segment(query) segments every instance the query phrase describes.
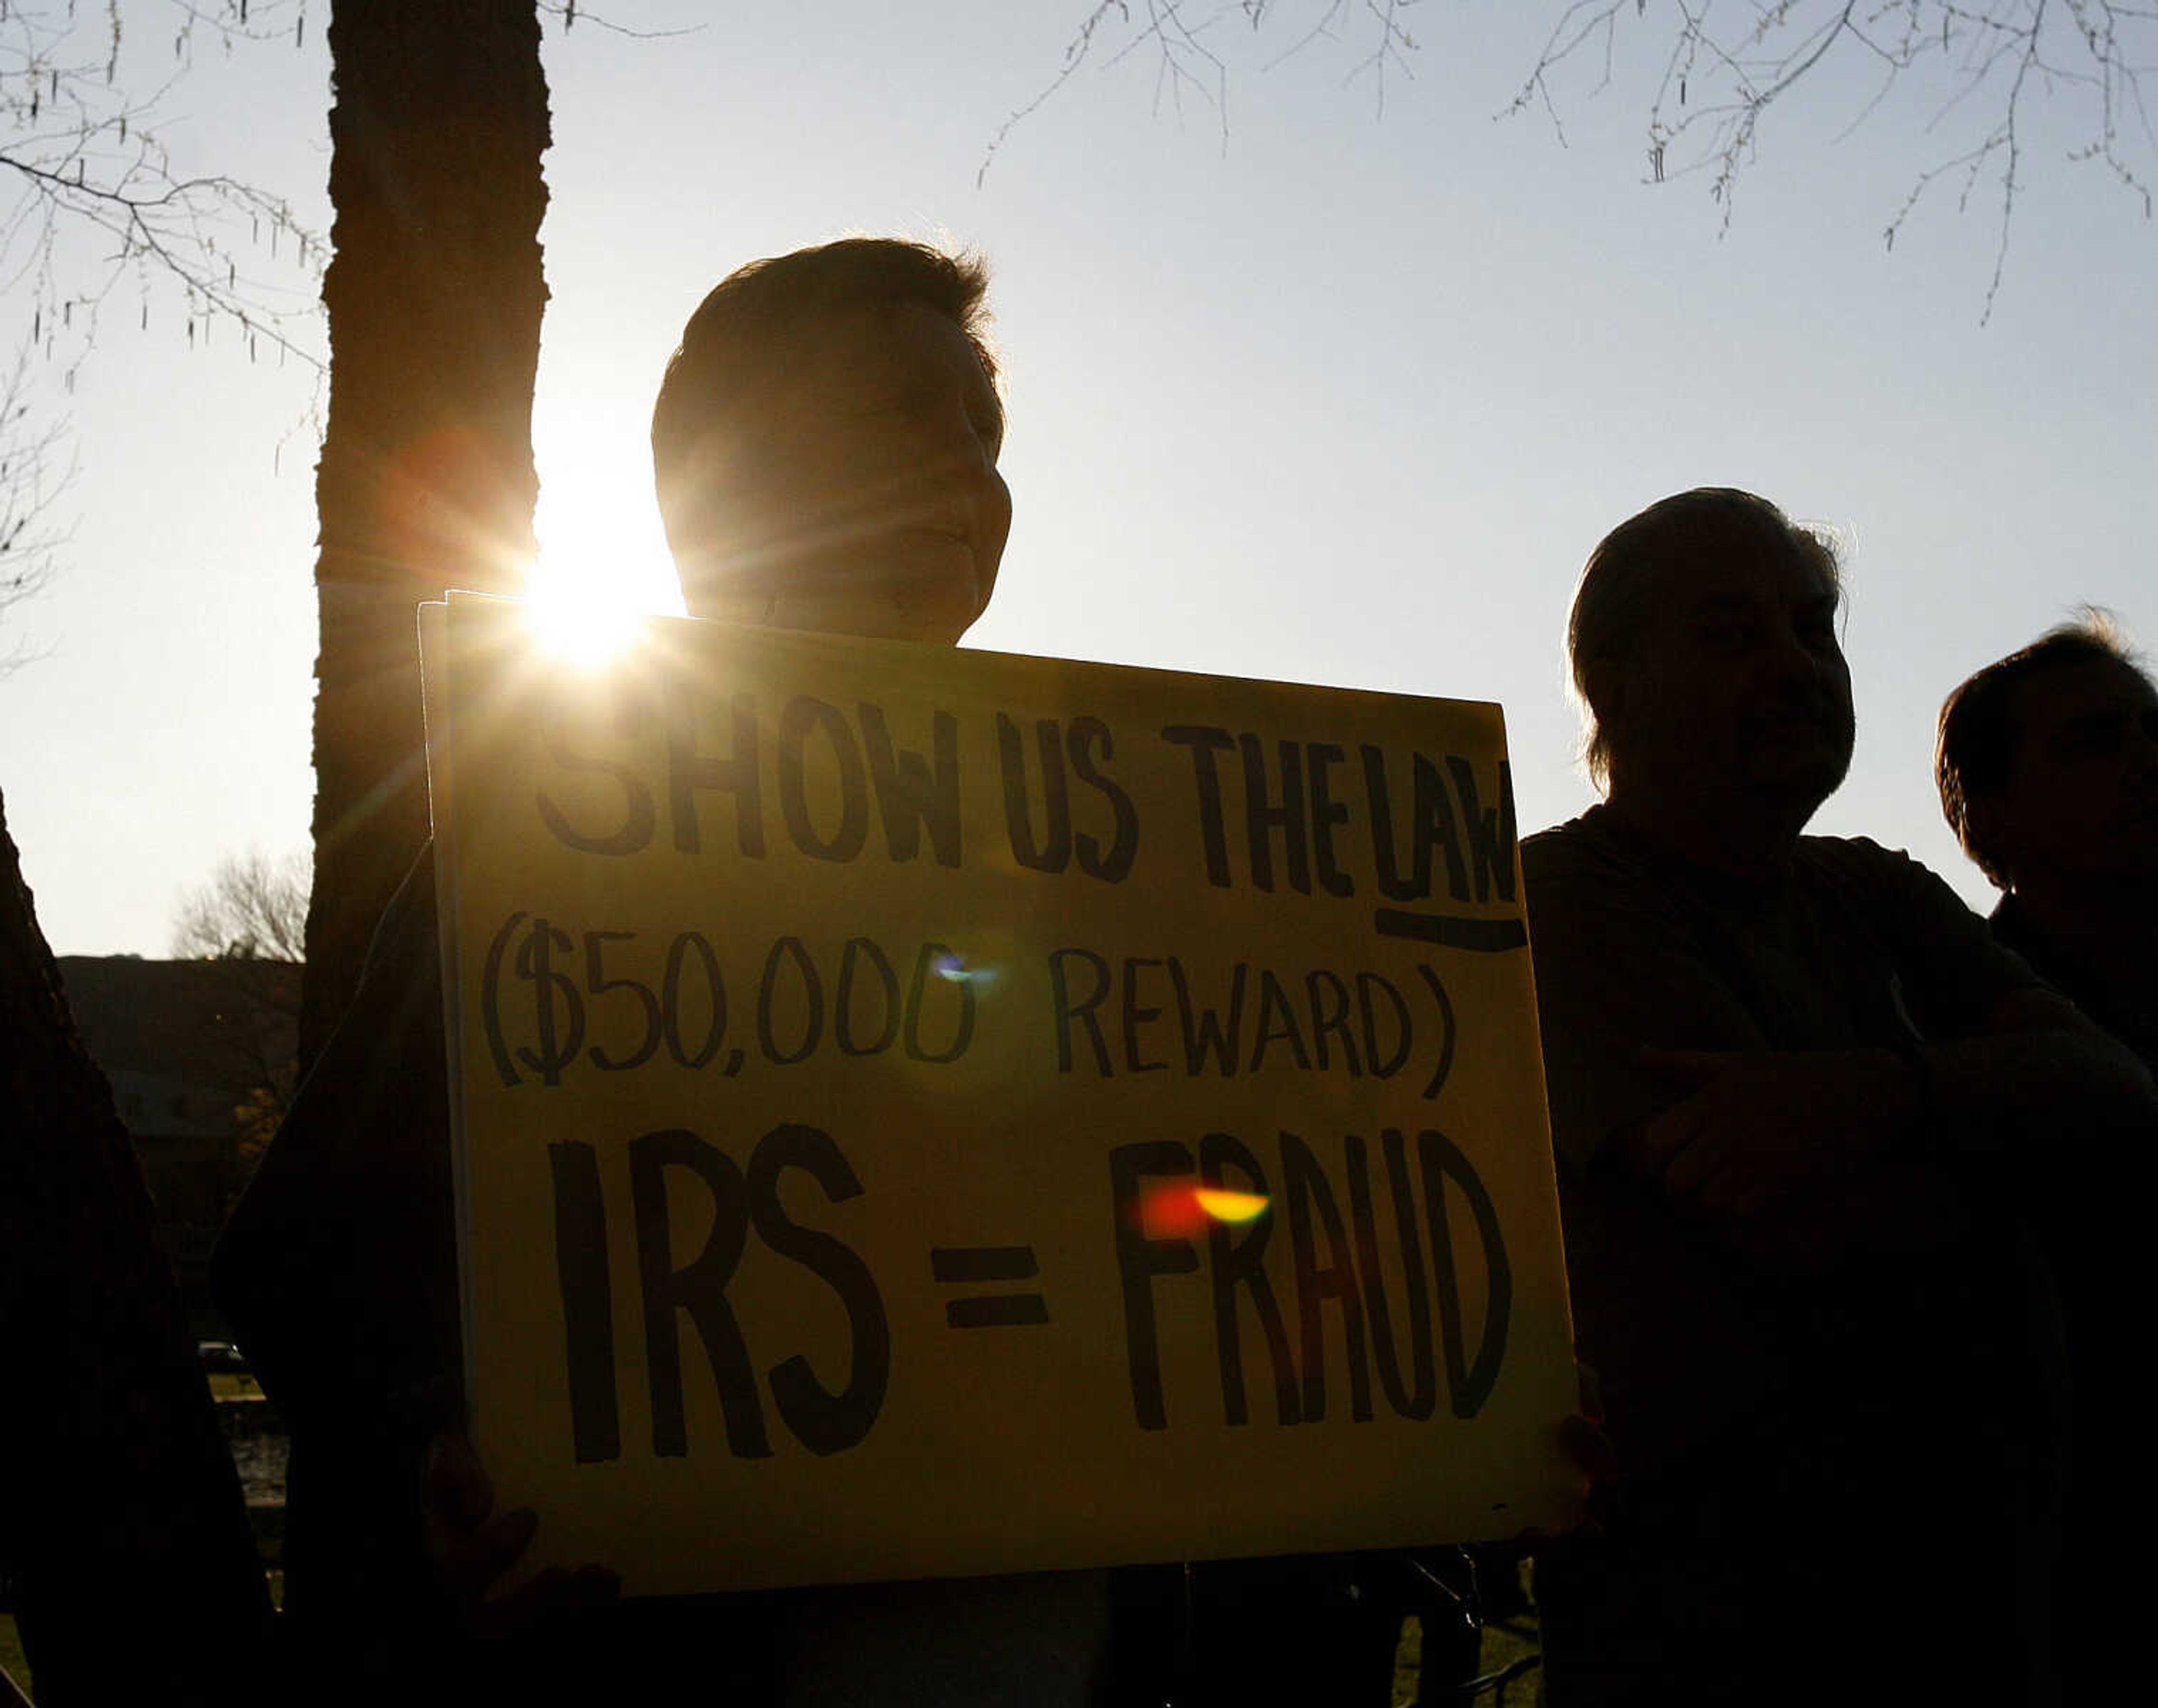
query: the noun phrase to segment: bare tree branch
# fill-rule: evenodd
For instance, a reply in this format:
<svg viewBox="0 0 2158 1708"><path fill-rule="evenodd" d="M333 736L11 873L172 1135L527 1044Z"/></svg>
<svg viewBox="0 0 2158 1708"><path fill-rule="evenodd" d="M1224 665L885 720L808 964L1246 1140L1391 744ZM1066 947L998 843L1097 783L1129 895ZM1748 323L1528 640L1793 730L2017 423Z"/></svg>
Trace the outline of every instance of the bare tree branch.
<svg viewBox="0 0 2158 1708"><path fill-rule="evenodd" d="M172 944L175 958L298 962L303 959L306 918L312 880L311 861L303 852L271 859L257 849L222 859L209 880L185 895L176 916Z"/></svg>
<svg viewBox="0 0 2158 1708"><path fill-rule="evenodd" d="M1107 70L1143 53L1154 55L1154 110L1158 116L1165 104L1180 118L1187 93L1216 111L1224 152L1229 142L1229 59L1212 44L1224 42L1226 28L1241 23L1254 40L1266 39L1283 7L1280 0L1097 0L1076 27L1056 73L1035 95L1007 116L990 141L976 176L978 188L1011 132L1055 96L1092 59ZM1373 82L1376 108L1383 114L1389 75L1413 76L1408 56L1418 45L1406 27L1405 17L1421 0L1309 0L1286 8L1297 16L1289 43L1261 63L1267 71L1324 42L1360 54L1344 76L1345 85L1367 77Z"/></svg>
<svg viewBox="0 0 2158 1708"><path fill-rule="evenodd" d="M1753 163L1770 109L1801 84L1844 81L1855 90L1869 89L1845 135L1897 99L1932 109L1926 131L1949 138L1886 224L1883 238L1890 247L1939 180L1955 182L1959 211L1989 188L1998 207L1996 242L1981 318L1989 318L2001 286L2038 100L2084 133L2067 159L2101 163L2149 218L2157 150L2141 80L2158 65L2158 6L2144 0L1576 0L1564 8L1508 114L1536 106L1556 120L1562 102L1553 81L1577 60L1593 59L1593 95L1611 85L1615 33L1626 26L1670 42L1645 125L1649 180L1705 174L1727 230L1741 175Z"/></svg>
<svg viewBox="0 0 2158 1708"><path fill-rule="evenodd" d="M669 29L645 29L627 26L581 6L577 0L540 0L536 8L541 16L558 18L565 35L581 21L605 32L638 40L664 39L700 34L705 28L702 24Z"/></svg>
<svg viewBox="0 0 2158 1708"><path fill-rule="evenodd" d="M73 466L64 462L69 432L65 421L38 418L28 399L25 357L19 355L0 387L0 622L13 607L39 593L52 575L56 554L65 543L66 531L52 521L53 505L72 478ZM0 647L0 676L31 660L38 654L29 642Z"/></svg>
<svg viewBox="0 0 2158 1708"><path fill-rule="evenodd" d="M1061 68L1045 86L1005 119L987 147L975 179L978 188L1010 132L1060 92L1094 54L1097 45L1123 35L1121 44L1107 48L1104 65L1113 66L1145 49L1157 55L1154 106L1158 116L1165 96L1180 117L1186 90L1216 109L1225 150L1228 137L1226 69L1221 59L1200 39L1233 10L1258 27L1269 8L1269 0L1241 0L1235 6L1218 3L1194 8L1180 0L1097 0L1066 44Z"/></svg>
<svg viewBox="0 0 2158 1708"><path fill-rule="evenodd" d="M1651 182L1702 177L1727 230L1741 182L1774 117L1799 89L1849 92L1854 107L1844 136L1889 111L1916 108L1942 145L1883 230L1890 246L1939 180L1953 182L1960 210L1982 195L1997 208L1997 235L1983 314L1989 318L2002 280L2014 214L2044 108L2048 125L2067 124L2082 134L2064 160L2099 165L2150 217L2158 147L2142 80L2158 67L2158 0L1572 0L1551 6L1552 26L1505 116L1538 108L1565 144L1564 112L1572 101L1608 92L1624 75L1620 32L1652 56L1654 84L1645 111L1646 178ZM1405 26L1413 0L1096 0L1082 14L1055 75L1000 125L983 155L978 185L1015 128L1062 90L1089 62L1107 69L1138 53L1155 56L1155 110L1195 93L1218 111L1225 148L1229 127L1226 25L1283 42L1263 66L1323 49L1347 56L1346 83L1369 77L1382 113L1390 78L1412 75L1418 43Z"/></svg>
<svg viewBox="0 0 2158 1708"><path fill-rule="evenodd" d="M0 293L18 340L15 362L0 395L0 617L49 580L65 533L50 525L51 506L73 470L63 467L66 418L33 406L32 364L48 366L69 393L116 297L132 293L137 326L148 329L154 308L192 345L225 323L238 333L250 361L266 353L323 371L308 329L317 320L324 245L281 197L228 175L181 173L160 135L168 95L202 49L305 41L309 0L107 0L95 8L63 0L0 0ZM0 673L33 655L27 642L0 648Z"/></svg>
<svg viewBox="0 0 2158 1708"><path fill-rule="evenodd" d="M132 283L140 324L147 327L159 287L177 287L185 336L207 338L219 320L234 324L252 357L263 350L320 366L303 327L314 319L324 245L281 197L225 174L179 174L158 130L168 94L204 46L305 40L309 0L110 0L96 13L55 0L0 3L0 292L28 299L28 348L71 371L93 344L100 318L116 293ZM160 75L150 68L169 28L172 65ZM147 94L137 92L145 74L158 78Z"/></svg>

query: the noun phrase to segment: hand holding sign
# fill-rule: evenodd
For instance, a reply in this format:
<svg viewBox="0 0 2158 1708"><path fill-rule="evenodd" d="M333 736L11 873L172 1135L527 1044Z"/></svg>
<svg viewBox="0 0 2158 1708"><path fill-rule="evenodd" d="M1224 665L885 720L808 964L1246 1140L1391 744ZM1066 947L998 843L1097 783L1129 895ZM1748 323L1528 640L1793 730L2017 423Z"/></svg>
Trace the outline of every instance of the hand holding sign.
<svg viewBox="0 0 2158 1708"><path fill-rule="evenodd" d="M498 1596L492 1592L514 1571L538 1529L538 1515L524 1507L497 1514L492 1483L467 1439L461 1435L443 1435L431 1442L423 1470L423 1544L436 1585L454 1607L458 1624L467 1634L484 1638L507 1637L528 1629L550 1615L604 1603L617 1597L621 1584L616 1574L602 1566L550 1567Z"/></svg>

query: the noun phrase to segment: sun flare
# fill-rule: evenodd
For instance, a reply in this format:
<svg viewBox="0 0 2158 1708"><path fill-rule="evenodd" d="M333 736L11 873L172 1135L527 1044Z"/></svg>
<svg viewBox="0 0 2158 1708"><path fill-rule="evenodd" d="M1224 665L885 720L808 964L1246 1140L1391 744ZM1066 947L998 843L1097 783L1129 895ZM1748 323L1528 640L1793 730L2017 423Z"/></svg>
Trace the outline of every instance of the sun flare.
<svg viewBox="0 0 2158 1708"><path fill-rule="evenodd" d="M541 645L548 651L581 668L597 668L617 654L638 631L644 612L584 576L571 572L550 574L536 570L530 581L529 607L533 627Z"/></svg>
<svg viewBox="0 0 2158 1708"><path fill-rule="evenodd" d="M540 549L526 588L534 629L547 650L585 668L602 665L635 636L644 617L680 615L683 608L677 581L657 516L641 436L609 434L606 424L565 410L535 410L534 446L542 482L534 524Z"/></svg>

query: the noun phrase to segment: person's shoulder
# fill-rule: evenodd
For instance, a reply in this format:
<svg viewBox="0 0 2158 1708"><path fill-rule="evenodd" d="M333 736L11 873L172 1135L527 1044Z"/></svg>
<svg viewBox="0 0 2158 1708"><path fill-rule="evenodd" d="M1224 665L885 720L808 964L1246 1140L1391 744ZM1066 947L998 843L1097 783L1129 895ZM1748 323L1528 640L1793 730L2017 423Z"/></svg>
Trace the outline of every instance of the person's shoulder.
<svg viewBox="0 0 2158 1708"><path fill-rule="evenodd" d="M1520 849L1525 877L1531 885L1580 879L1608 878L1629 871L1634 864L1626 839L1620 834L1608 807L1598 804L1575 818L1522 839Z"/></svg>
<svg viewBox="0 0 2158 1708"><path fill-rule="evenodd" d="M1997 937L1991 923L1973 911L1945 880L1902 850L1888 849L1866 838L1802 838L1800 865L1810 875L1812 900L1866 922L1910 978L1934 984L1948 1008L1970 1017L1992 998L2037 981L2027 963Z"/></svg>
<svg viewBox="0 0 2158 1708"><path fill-rule="evenodd" d="M1868 837L1801 836L1796 859L1799 869L1829 881L1841 889L1861 894L1923 895L1951 900L1959 912L1970 911L1942 878L1902 849L1887 849Z"/></svg>
<svg viewBox="0 0 2158 1708"><path fill-rule="evenodd" d="M2046 958L2047 942L2032 924L2025 906L2012 892L2003 895L1988 917L1988 926L1995 940L2023 957L2035 967Z"/></svg>
<svg viewBox="0 0 2158 1708"><path fill-rule="evenodd" d="M1665 864L1605 806L1599 805L1572 820L1527 839L1521 844L1524 896L1541 960L1547 962L1567 943L1586 953L1603 954L1616 931L1666 930L1677 922L1680 890Z"/></svg>
<svg viewBox="0 0 2158 1708"><path fill-rule="evenodd" d="M1860 875L1919 866L1903 849L1890 849L1866 836L1804 835L1798 839L1798 857L1800 865L1838 874Z"/></svg>

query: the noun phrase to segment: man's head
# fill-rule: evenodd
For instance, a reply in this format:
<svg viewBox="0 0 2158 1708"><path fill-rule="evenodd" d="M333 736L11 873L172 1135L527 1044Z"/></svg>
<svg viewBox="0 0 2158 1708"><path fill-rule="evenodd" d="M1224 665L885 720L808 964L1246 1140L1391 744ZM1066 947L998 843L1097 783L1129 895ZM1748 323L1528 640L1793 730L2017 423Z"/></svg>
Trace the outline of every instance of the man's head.
<svg viewBox="0 0 2158 1708"><path fill-rule="evenodd" d="M955 642L988 603L1010 524L1010 496L995 467L1004 429L994 355L984 337L986 272L978 261L899 240L851 239L746 265L715 287L689 320L660 389L652 431L658 496L689 608L695 615L897 638Z"/></svg>
<svg viewBox="0 0 2158 1708"><path fill-rule="evenodd" d="M1761 498L1734 489L1701 488L1664 499L1618 526L1592 553L1577 591L1569 626L1570 671L1588 725L1584 756L1592 776L1615 800L1688 799L1711 804L1749 799L1800 824L1841 781L1852 753L1853 720L1849 673L1836 637L1839 569L1830 545Z"/></svg>
<svg viewBox="0 0 2158 1708"><path fill-rule="evenodd" d="M2158 691L2102 617L2054 628L2032 645L1979 671L1950 694L1940 713L1935 769L1944 812L1966 853L2003 890L2158 882Z"/></svg>

